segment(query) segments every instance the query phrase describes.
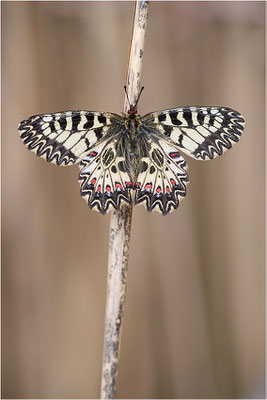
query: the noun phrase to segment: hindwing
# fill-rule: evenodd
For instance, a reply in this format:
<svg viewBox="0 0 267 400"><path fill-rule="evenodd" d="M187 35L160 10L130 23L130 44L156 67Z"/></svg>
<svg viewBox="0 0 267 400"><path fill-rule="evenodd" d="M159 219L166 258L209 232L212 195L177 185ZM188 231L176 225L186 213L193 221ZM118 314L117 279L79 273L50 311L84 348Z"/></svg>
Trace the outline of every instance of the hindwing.
<svg viewBox="0 0 267 400"><path fill-rule="evenodd" d="M242 116L236 111L229 108L221 107L201 107L192 106L188 107L181 107L159 111L147 114L142 118L143 125L149 125L164 135L168 141L178 146L181 151L194 158L200 160L213 159L232 147L234 143L238 142L243 131L245 122Z"/></svg>
<svg viewBox="0 0 267 400"><path fill-rule="evenodd" d="M94 208L104 214L108 211L110 206L118 209L122 201L130 204L131 198L131 194L132 184L126 166L124 157L118 155L114 140L112 140L108 143L104 142L94 147L81 161L80 166L81 170L78 178L81 186L81 194L87 202L90 208Z"/></svg>
<svg viewBox="0 0 267 400"><path fill-rule="evenodd" d="M167 142L159 138L157 139L148 136L147 139L149 149L148 154L140 159L139 171L135 187L135 203L139 204L144 202L149 211L156 211L160 212L164 215L172 211L178 207L180 199L186 195L186 185L188 181L188 176L186 171L187 167L186 163L180 153Z"/></svg>

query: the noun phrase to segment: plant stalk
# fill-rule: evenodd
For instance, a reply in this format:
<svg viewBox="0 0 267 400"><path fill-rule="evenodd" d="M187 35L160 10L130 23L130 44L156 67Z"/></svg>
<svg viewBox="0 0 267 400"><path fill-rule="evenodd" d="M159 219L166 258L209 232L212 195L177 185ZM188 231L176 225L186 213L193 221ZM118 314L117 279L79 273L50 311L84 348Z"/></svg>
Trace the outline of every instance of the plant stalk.
<svg viewBox="0 0 267 400"><path fill-rule="evenodd" d="M118 210L114 210L111 216L108 267L107 287L106 310L104 340L103 362L102 369L101 394L101 399L114 399L115 397L119 355L121 336L121 330L125 300L130 240L133 204L124 204ZM134 104L139 94L141 86L141 77L144 49L145 35L148 15L149 1L145 0L136 0L134 7L134 11L133 24L126 79L126 88L130 103ZM126 115L129 108L127 97L124 95L123 112Z"/></svg>

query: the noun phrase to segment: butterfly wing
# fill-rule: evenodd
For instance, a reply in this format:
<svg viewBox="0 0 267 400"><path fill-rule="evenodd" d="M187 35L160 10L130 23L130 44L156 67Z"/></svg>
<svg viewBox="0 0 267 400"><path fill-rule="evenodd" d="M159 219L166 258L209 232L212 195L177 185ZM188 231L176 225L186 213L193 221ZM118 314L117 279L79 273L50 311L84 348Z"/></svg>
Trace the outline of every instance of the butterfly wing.
<svg viewBox="0 0 267 400"><path fill-rule="evenodd" d="M213 159L232 147L234 143L238 142L243 131L245 122L240 113L229 108L221 107L199 107L181 107L150 113L142 117L142 122L156 132L163 134L168 141L176 146L187 155L199 160Z"/></svg>
<svg viewBox="0 0 267 400"><path fill-rule="evenodd" d="M121 201L130 202L132 185L126 167L124 154L119 154L115 145L116 139L120 133L124 122L122 118L116 114L86 111L68 111L51 114L37 115L21 122L19 129L21 138L28 148L39 156L52 163L65 166L74 164L81 161L79 179L81 187L81 194L85 199L90 207L104 214L108 211L110 206L119 208Z"/></svg>
<svg viewBox="0 0 267 400"><path fill-rule="evenodd" d="M178 151L165 140L160 139L147 134L145 137L147 152L140 160L139 167L139 171L135 187L135 204L144 203L149 211L158 211L164 215L172 211L178 207L180 199L186 195L186 186L188 179L186 162Z"/></svg>
<svg viewBox="0 0 267 400"><path fill-rule="evenodd" d="M115 114L86 111L68 111L50 114L36 115L26 120L22 121L19 126L20 135L25 145L32 151L49 162L65 166L74 164L81 160L88 152L91 148L99 142L105 140L109 131L111 126L116 126L116 123L121 120L121 117Z"/></svg>
<svg viewBox="0 0 267 400"><path fill-rule="evenodd" d="M94 147L81 161L80 166L81 170L79 175L79 179L81 187L81 194L87 202L90 208L94 208L104 214L110 210L110 205L117 209L119 208L122 201L130 204L131 198L131 194L132 184L127 169L125 158L119 151L115 140L111 139L108 143L104 142Z"/></svg>

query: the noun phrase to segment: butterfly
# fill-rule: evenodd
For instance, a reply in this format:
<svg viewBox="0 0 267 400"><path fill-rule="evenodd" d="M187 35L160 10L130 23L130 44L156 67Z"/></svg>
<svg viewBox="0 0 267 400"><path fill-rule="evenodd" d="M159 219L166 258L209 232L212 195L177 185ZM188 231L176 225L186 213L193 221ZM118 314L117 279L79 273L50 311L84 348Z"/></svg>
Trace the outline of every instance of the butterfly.
<svg viewBox="0 0 267 400"><path fill-rule="evenodd" d="M113 208L118 209L123 202L145 205L148 211L157 211L165 215L177 208L181 199L186 196L186 186L188 182L187 165L180 151L198 160L209 160L221 155L235 143L238 142L244 128L244 119L238 112L226 107L203 107L193 106L173 108L149 113L141 117L137 112L137 105L141 91L134 105L130 105L127 115L119 115L107 112L83 111L66 111L32 116L19 124L20 135L25 145L32 151L47 161L58 165L67 166L79 163L80 167L79 180L81 194L91 208L104 214Z"/></svg>

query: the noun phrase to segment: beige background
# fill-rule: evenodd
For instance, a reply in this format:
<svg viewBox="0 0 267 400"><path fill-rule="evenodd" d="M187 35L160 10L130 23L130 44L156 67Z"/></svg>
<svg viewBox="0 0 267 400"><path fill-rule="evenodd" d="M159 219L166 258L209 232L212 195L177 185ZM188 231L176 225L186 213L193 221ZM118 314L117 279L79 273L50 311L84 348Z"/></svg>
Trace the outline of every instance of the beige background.
<svg viewBox="0 0 267 400"><path fill-rule="evenodd" d="M246 130L241 142L219 159L204 163L186 158L189 165L190 184L187 197L177 211L166 217L149 213L142 207L135 207L130 255L127 298L123 331L117 396L123 398L263 398L264 378L264 35L264 2L152 2L150 10L142 81L145 87L139 106L140 113L183 105L223 105L239 110L246 119ZM120 113L131 29L133 4L129 2L3 2L2 6L3 52L3 359L3 396L7 398L97 398L99 393L102 353L108 247L109 219L89 209L79 193L78 167L61 168L48 164L26 150L18 136L17 127L19 121L33 114L75 109L110 111Z"/></svg>

